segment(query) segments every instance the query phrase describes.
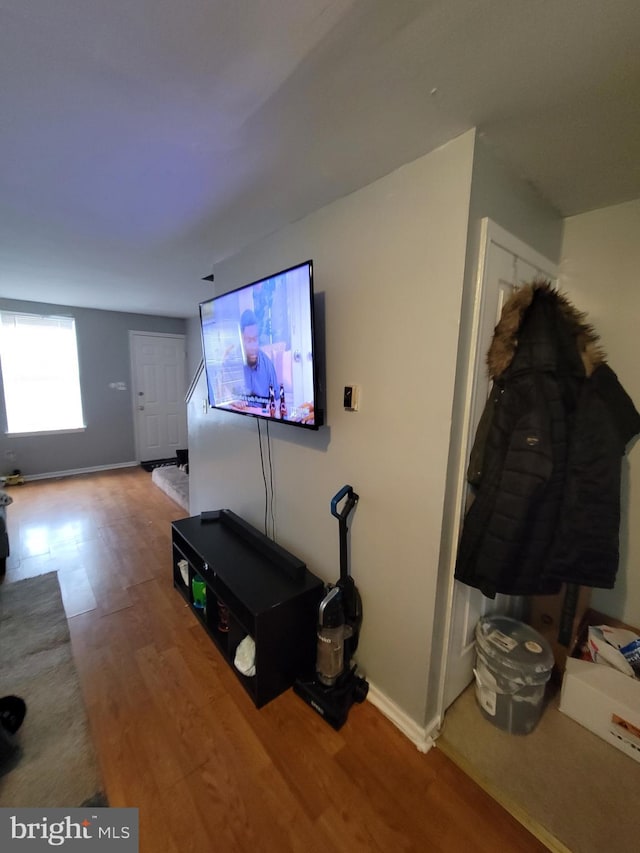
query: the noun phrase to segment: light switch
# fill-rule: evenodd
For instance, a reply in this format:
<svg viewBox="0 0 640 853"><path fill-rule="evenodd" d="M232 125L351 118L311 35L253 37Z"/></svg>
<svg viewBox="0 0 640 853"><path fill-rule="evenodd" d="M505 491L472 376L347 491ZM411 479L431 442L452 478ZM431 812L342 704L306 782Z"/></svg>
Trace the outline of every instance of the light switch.
<svg viewBox="0 0 640 853"><path fill-rule="evenodd" d="M348 385L344 386L343 403L345 410L350 411L358 411L358 405L359 389L357 385Z"/></svg>

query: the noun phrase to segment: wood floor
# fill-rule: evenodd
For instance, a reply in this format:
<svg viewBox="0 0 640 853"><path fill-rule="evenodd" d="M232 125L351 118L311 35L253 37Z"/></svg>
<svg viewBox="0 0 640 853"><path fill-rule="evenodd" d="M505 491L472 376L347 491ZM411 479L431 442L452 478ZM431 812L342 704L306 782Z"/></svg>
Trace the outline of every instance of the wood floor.
<svg viewBox="0 0 640 853"><path fill-rule="evenodd" d="M8 509L11 550L5 583L56 569L70 625L74 653L110 805L139 807L142 853L302 851L309 853L372 851L466 851L542 851L543 846L436 748L424 756L368 702L354 707L343 730L335 733L290 690L258 711L172 585L170 521L187 514L151 482L151 475L139 468L32 483L10 490L15 502Z"/></svg>

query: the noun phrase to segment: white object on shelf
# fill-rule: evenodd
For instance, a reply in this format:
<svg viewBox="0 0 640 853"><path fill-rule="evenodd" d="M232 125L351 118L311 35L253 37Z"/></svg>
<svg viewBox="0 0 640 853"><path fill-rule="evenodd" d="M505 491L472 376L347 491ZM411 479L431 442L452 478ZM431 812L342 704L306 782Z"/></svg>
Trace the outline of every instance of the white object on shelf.
<svg viewBox="0 0 640 853"><path fill-rule="evenodd" d="M188 562L184 559L180 559L177 564L180 571L181 576L185 584L187 587L189 583Z"/></svg>
<svg viewBox="0 0 640 853"><path fill-rule="evenodd" d="M239 644L236 650L234 661L235 667L244 675L248 677L254 676L256 671L255 662L255 642L251 636L247 635Z"/></svg>

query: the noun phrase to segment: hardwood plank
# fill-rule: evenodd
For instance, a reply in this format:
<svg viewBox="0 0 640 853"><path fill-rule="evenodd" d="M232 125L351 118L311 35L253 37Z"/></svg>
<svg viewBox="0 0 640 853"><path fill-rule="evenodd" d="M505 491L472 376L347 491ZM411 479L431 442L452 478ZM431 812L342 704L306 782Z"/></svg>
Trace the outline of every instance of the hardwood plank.
<svg viewBox="0 0 640 853"><path fill-rule="evenodd" d="M68 618L75 616L88 611L97 610L97 604L86 570L81 566L73 566L75 567L58 570L58 578L66 613Z"/></svg>

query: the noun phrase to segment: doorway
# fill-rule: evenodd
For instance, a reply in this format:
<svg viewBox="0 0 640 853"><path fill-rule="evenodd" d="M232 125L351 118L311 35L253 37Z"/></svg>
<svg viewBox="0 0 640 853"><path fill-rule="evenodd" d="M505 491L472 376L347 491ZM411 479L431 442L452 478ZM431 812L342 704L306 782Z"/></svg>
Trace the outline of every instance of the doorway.
<svg viewBox="0 0 640 853"><path fill-rule="evenodd" d="M442 721L445 711L473 680L474 650L474 632L478 619L487 612L517 615L520 600L499 594L494 600L487 599L477 590L454 580L454 573L458 542L463 520L468 493L466 477L467 465L477 426L490 390L485 358L504 304L516 288L537 278L555 282L557 278L556 265L486 217L481 224L480 250L474 291L471 302L466 374L464 380L463 424L450 506L455 521L450 526L448 548L446 618L443 635L437 719Z"/></svg>
<svg viewBox="0 0 640 853"><path fill-rule="evenodd" d="M154 460L175 458L177 449L187 449L187 426L185 397L186 385L186 352L184 335L160 334L130 331L130 343L135 440L137 461L144 462Z"/></svg>

